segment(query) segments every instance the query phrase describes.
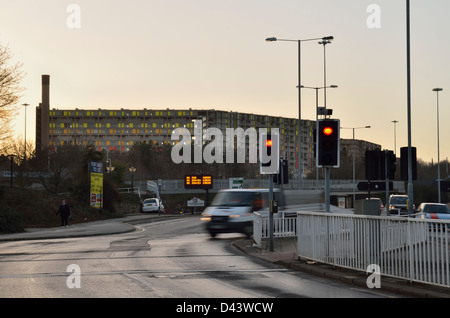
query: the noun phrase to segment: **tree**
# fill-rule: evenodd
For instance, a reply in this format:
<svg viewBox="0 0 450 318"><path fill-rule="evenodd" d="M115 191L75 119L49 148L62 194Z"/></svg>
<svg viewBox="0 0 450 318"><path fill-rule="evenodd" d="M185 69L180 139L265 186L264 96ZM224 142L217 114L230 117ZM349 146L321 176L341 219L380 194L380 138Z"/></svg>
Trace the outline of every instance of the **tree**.
<svg viewBox="0 0 450 318"><path fill-rule="evenodd" d="M24 90L20 85L24 75L21 70L22 65L19 63L9 66L12 55L8 47L4 47L0 45L0 143L3 143L11 137L12 132L11 125L12 119L17 113L18 106L17 104L21 96L19 94Z"/></svg>

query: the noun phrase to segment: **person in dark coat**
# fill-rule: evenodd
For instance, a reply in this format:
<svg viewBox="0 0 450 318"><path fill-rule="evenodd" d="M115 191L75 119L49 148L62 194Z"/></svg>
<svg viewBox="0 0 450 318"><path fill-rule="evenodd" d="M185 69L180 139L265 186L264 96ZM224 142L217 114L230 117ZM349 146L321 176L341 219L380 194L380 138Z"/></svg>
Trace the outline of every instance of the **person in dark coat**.
<svg viewBox="0 0 450 318"><path fill-rule="evenodd" d="M61 225L63 228L64 224L67 228L68 226L68 219L70 215L70 209L65 200L62 200L62 203L59 208L56 214L57 215L59 214L61 218Z"/></svg>

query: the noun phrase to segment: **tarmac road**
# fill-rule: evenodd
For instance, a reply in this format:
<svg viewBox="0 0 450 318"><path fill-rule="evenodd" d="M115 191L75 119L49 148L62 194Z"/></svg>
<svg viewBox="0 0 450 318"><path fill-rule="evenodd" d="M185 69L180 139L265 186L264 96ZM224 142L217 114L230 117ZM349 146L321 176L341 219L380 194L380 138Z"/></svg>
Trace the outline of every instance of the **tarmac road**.
<svg viewBox="0 0 450 318"><path fill-rule="evenodd" d="M2 288L8 279L29 277L30 273L38 276L44 273L50 278L61 277L67 279L66 267L61 272L61 263L56 271L21 269L15 268L9 273L5 273L5 264L15 257L22 261L34 260L33 264L38 264L37 259L48 258L47 266L54 255L65 257L63 264L67 267L67 260L75 260L82 254L86 258L92 258L98 251L101 255L99 263L105 262L104 253L108 256L121 254L141 260L150 257L159 262L166 258L172 262L182 260L183 268L173 268L167 273L168 264L161 264L150 272L148 268L143 269L140 265L133 264L131 271L125 272L119 268L121 275L112 275L126 278L144 285L148 284L147 278L137 277L143 272L154 277L167 275L166 280L189 279L189 286L192 286L193 277L215 276L214 280L233 282L231 290L242 289L244 285L235 286L242 276L242 270L247 270L250 266L241 264L244 255L236 256L233 245L242 251L263 261L263 268L253 268L254 282L247 281L246 285L258 285L257 289L265 292L239 294L228 291L228 296L213 293L221 289L210 285L207 297L306 297L373 297L403 295L414 297L449 297L450 293L446 289L410 284L394 280L382 280L382 290L368 290L366 284L366 275L352 271L343 271L327 266L298 262L294 249L285 247L281 250L276 248L274 252L263 251L254 247L251 241L238 236L228 235L213 241L204 233L200 233L196 225L197 217L181 216L186 220L191 219L190 227L176 227L168 229L167 224L177 225L177 217L171 216L143 215L135 215L124 218L73 225L66 228L36 229L21 233L0 235L0 256ZM268 285L264 289L258 282L262 276L268 278L281 273L286 270L297 271L296 278L304 281L312 274L326 278L325 281L313 284L303 291L294 291ZM185 297L187 292L179 288L161 288L171 291L170 296L160 291L154 294L146 292L127 293L125 297ZM333 285L334 291L317 288L315 293L311 293L312 287L318 284ZM74 297L69 288L65 287L57 293L65 297ZM229 258L240 262L230 274L228 262ZM56 297L51 291L56 287L50 282L47 294L38 295L42 297ZM84 288L84 292L94 292L89 297L104 297L95 293L95 288ZM205 297L203 293L194 293L189 289L189 296L194 297ZM274 281L289 283L290 279L277 277ZM103 276L110 272L100 265L92 264L88 266L102 267ZM107 269L118 270L115 264L107 263ZM98 270L88 270L90 278L94 277ZM180 240L172 240L175 233L180 236ZM269 262L278 269L267 268ZM4 287L2 297L10 297L5 291ZM209 263L212 258L219 263ZM20 294L12 297L28 297ZM112 297L124 297L121 293ZM174 221L160 223L164 220ZM346 287L335 287L342 284ZM80 250L78 246L86 246ZM26 258L21 258L21 252ZM36 240L40 242L26 242ZM188 266L186 261L192 262ZM202 262L196 263L200 258ZM197 289L203 290L204 286Z"/></svg>

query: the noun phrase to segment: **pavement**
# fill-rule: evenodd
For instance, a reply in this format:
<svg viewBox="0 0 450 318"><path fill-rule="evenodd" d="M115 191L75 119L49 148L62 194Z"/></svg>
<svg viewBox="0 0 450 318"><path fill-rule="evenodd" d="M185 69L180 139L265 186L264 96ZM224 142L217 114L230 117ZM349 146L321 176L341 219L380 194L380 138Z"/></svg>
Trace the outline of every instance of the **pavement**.
<svg viewBox="0 0 450 318"><path fill-rule="evenodd" d="M300 259L297 254L296 239L275 239L273 251L269 250L268 246L257 247L252 239L240 239L233 242L234 247L254 257L294 270L346 283L350 285L367 288L367 273L360 271L345 269L325 264ZM0 234L0 241L42 240L46 239L67 238L117 234L138 231L140 223L156 222L177 217L187 217L189 216L145 214L138 214L121 218L75 224L68 227L61 227L34 229L27 229L24 233ZM381 289L387 291L407 297L428 298L450 298L450 288L412 282L383 276L381 280Z"/></svg>
<svg viewBox="0 0 450 318"><path fill-rule="evenodd" d="M74 224L67 227L40 228L26 229L23 233L4 234L0 234L0 241L31 240L66 238L93 236L117 234L136 231L137 227L140 223L165 220L169 218L179 217L175 215L139 214L136 215L131 215L121 218L112 219Z"/></svg>

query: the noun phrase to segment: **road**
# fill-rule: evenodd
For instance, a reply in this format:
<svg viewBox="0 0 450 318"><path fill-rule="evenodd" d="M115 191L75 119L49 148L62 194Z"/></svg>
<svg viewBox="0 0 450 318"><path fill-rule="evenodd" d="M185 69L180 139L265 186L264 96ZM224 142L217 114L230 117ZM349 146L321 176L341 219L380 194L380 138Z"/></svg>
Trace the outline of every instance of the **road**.
<svg viewBox="0 0 450 318"><path fill-rule="evenodd" d="M211 239L201 226L199 219L195 217L168 220L152 223L140 224L137 231L124 234L89 237L27 241L0 242L0 297L40 298L75 298L79 297L88 298L144 298L267 298L310 297L332 298L339 297L354 298L388 297L394 296L380 291L356 287L290 270L250 256L236 249L231 242L244 237L233 234L224 234L215 239Z"/></svg>

